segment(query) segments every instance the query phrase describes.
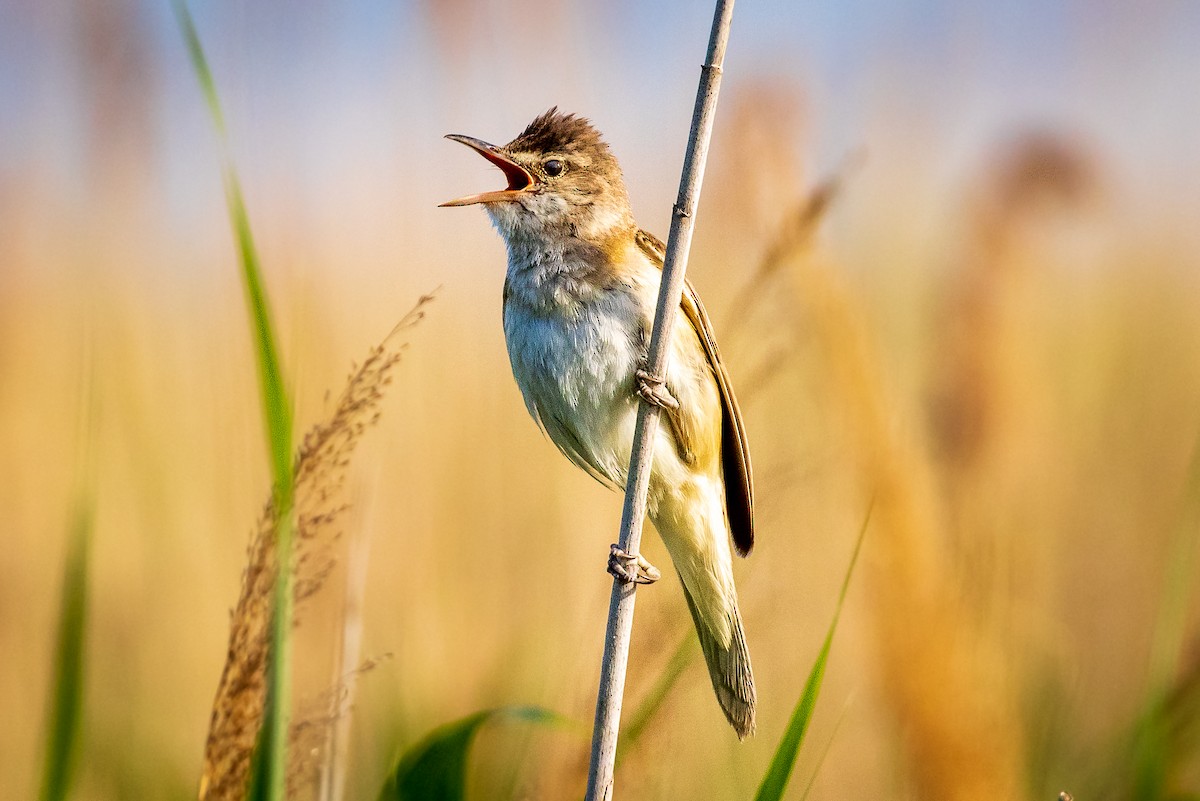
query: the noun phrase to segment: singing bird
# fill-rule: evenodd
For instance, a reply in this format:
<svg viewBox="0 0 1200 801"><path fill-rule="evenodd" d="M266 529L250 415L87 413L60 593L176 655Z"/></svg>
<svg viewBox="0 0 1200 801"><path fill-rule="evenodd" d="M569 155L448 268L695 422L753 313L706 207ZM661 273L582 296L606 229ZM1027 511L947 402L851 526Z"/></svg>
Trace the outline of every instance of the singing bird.
<svg viewBox="0 0 1200 801"><path fill-rule="evenodd" d="M647 512L665 544L681 580L718 701L740 739L754 733L755 687L733 578L730 539L740 555L748 555L754 543L752 467L742 417L708 317L693 286L686 285L672 336L666 377L650 375L646 363L665 251L664 243L636 226L621 171L606 142L587 119L552 109L533 120L520 135L502 147L456 133L446 136L475 150L504 173L508 187L450 201L443 206L482 204L507 245L508 263L503 295L503 324L512 370L530 414L564 455L603 484L623 489L631 451L639 396L662 407L665 420L655 443ZM621 580L649 583L659 572L639 555L624 554L614 545L608 568Z"/></svg>

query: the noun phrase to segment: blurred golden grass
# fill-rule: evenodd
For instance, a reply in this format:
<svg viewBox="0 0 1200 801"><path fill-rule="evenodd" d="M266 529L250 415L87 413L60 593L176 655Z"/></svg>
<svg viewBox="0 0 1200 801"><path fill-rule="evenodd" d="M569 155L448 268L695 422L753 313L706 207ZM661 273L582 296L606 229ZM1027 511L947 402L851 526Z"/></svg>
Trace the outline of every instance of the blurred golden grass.
<svg viewBox="0 0 1200 801"><path fill-rule="evenodd" d="M763 698L759 738L739 747L724 731L702 675L690 668L621 770L632 797L744 797L758 780L816 653L867 497L876 495L876 517L832 657L811 743L823 745L842 699L852 698L811 797L1051 797L1074 781L1138 714L1176 514L1200 423L1200 319L1194 314L1198 255L1123 207L1119 193L1062 208L1020 199L1018 219L925 186L945 212L937 236L897 244L908 223L904 199L887 192L891 166L870 160L844 184L825 234L793 248L750 311L717 329L745 406L761 489L761 544L737 576ZM98 472L89 679L78 798L176 798L194 788L249 526L267 483L250 353L230 249L215 213L210 244L183 250L152 223L153 194L101 207L84 225L70 206L51 199L24 207L25 238L0 240L0 486L9 520L0 570L0 705L11 720L38 721L47 689L57 575L65 542L82 342L95 354ZM500 251L479 215L440 219L412 263L362 250L352 209L318 232L289 222L287 200L248 189L274 212L260 237L297 387L299 422L316 419L343 363L390 323L406 299L439 281L446 285L437 317L423 329L376 436L365 441L347 482L354 508L346 522L371 538L364 607L363 654L395 656L363 681L350 734L347 797L372 796L396 748L438 724L493 705L531 702L587 721L591 717L608 585L602 564L619 517L619 500L567 466L527 419L509 375L499 323ZM769 246L770 224L748 232L744 219L702 211L691 274L718 322ZM660 676L688 622L681 599L667 587L640 602L626 702L633 706ZM526 735L539 757L517 768L518 797L558 797L578 786L578 743L547 734ZM803 200L799 186L764 186L742 168L738 180L709 180L703 209L751 204L783 229ZM31 797L41 738L34 726L0 728L0 796ZM297 658L298 681L315 698L327 683L336 616L313 614L298 632L326 645ZM928 419L930 397L983 421L959 455ZM984 196L1003 183L1007 148L954 193ZM766 157L718 131L713 172ZM975 312L946 287L983 276L990 311ZM1006 232L1001 256L979 245L989 225ZM477 744L481 772L496 767L487 734ZM1035 686L1054 686L1054 702L1033 708ZM1194 634L1200 613L1193 593L1182 616ZM817 747L801 758L796 784L805 783ZM772 115L764 102L739 105L741 115ZM1069 732L1039 756L1046 731ZM647 557L665 559L651 536Z"/></svg>

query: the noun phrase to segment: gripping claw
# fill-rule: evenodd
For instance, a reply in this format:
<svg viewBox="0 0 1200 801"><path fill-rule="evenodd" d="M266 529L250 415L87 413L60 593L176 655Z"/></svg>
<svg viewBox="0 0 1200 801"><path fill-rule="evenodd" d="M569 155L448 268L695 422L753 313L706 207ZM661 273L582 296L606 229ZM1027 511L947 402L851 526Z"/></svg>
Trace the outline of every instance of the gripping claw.
<svg viewBox="0 0 1200 801"><path fill-rule="evenodd" d="M664 409L675 410L679 408L679 403L666 386L665 378L654 374L644 369L638 369L635 373L635 383L636 393L647 402Z"/></svg>
<svg viewBox="0 0 1200 801"><path fill-rule="evenodd" d="M635 555L627 553L614 543L611 547L607 569L613 577L625 583L652 584L661 578L661 572L639 554Z"/></svg>

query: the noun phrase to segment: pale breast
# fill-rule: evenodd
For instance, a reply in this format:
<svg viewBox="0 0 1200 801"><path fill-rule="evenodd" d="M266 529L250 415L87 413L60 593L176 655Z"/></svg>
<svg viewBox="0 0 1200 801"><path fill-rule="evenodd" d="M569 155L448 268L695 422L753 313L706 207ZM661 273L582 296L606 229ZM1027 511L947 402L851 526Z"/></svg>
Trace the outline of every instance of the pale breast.
<svg viewBox="0 0 1200 801"><path fill-rule="evenodd" d="M644 315L631 288L608 289L577 305L535 307L525 299L520 287L511 287L505 302L504 328L513 373L530 412L556 444L572 461L608 483L619 483L626 467L637 406L632 390L633 374L645 351L642 335ZM520 278L510 275L510 283Z"/></svg>

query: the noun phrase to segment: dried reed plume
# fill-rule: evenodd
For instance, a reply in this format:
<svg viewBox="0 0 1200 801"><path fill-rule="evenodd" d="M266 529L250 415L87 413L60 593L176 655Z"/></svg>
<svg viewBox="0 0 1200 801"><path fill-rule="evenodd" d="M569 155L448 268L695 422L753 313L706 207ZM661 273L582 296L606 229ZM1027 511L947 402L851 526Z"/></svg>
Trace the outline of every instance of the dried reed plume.
<svg viewBox="0 0 1200 801"><path fill-rule="evenodd" d="M1047 606L1052 603L1052 558L1043 539L1029 534L1029 527L1002 524L998 508L1016 508L1030 465L1047 446L1046 432L1038 430L1038 409L1048 378L1034 365L1025 332L1032 309L1031 293L1048 264L1044 238L1057 212L1078 210L1095 191L1097 169L1077 143L1048 133L1027 133L1003 144L969 190L962 223L966 232L932 321L930 372L926 394L927 433L937 473L946 534L945 550L954 566L962 606L1007 639L1010 647L1030 648L1029 637L1051 646L1054 634L1013 627L1013 603ZM1009 584L1018 574L1029 587L1016 599Z"/></svg>
<svg viewBox="0 0 1200 801"><path fill-rule="evenodd" d="M917 446L898 434L879 379L878 361L859 310L838 282L833 265L806 253L813 223L838 185L835 179L786 220L759 271L759 283L788 266L797 310L790 319L811 329L824 351L835 406L843 411L852 456L868 493L874 496L872 532L866 549L880 682L903 739L916 797L936 799L1017 797L1024 784L1023 741L1013 689L1007 685L998 649L959 604L957 578L945 556L942 514L928 462Z"/></svg>
<svg viewBox="0 0 1200 801"><path fill-rule="evenodd" d="M1027 134L1008 144L983 183L983 190L968 207L968 238L941 308L934 342L941 352L932 360L938 369L929 396L929 419L934 445L947 467L959 471L973 469L985 458L998 430L1004 427L997 404L1004 393L998 353L1004 333L1001 319L1007 291L1022 266L1016 251L1022 224L1047 205L1070 207L1084 201L1096 186L1094 167L1078 145L1046 133Z"/></svg>
<svg viewBox="0 0 1200 801"><path fill-rule="evenodd" d="M846 180L852 168L858 166L860 159L856 159L816 186L808 195L788 212L774 237L770 240L752 277L730 304L728 329L736 330L747 323L758 305L772 294L764 290L764 285L773 281L800 254L807 251L813 243L818 227L842 191Z"/></svg>
<svg viewBox="0 0 1200 801"><path fill-rule="evenodd" d="M317 593L336 564L332 548L341 533L337 527L348 506L340 500L350 457L367 428L378 421L385 388L391 383L391 373L407 345L396 339L422 320L433 295L426 295L408 312L382 342L371 350L361 366L354 366L330 417L308 431L296 455L294 468L296 525L295 565L295 595L297 603ZM201 801L231 801L244 798L252 758L263 716L275 570L275 512L272 498L264 508L250 542L238 603L232 614L227 656L213 706L199 791ZM293 797L300 784L314 774L313 744L325 740L321 733L335 722L344 706L343 687L329 689L339 699L337 703L320 702L313 707L320 711L307 715L305 706L291 724L288 794Z"/></svg>
<svg viewBox="0 0 1200 801"><path fill-rule="evenodd" d="M1001 663L995 642L990 642L958 602L957 581L945 559L941 516L930 471L919 449L896 433L878 378L877 364L862 324L827 270L801 270L806 296L813 298L815 326L823 332L829 360L857 447L857 459L868 489L875 493L874 558L869 560L882 683L911 756L909 762L922 798L1014 798L1022 786L1022 737L1014 695L996 670Z"/></svg>

